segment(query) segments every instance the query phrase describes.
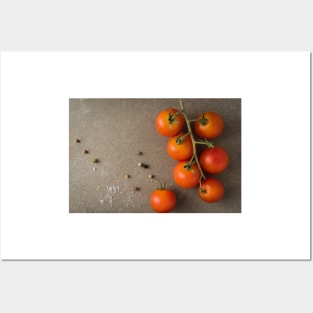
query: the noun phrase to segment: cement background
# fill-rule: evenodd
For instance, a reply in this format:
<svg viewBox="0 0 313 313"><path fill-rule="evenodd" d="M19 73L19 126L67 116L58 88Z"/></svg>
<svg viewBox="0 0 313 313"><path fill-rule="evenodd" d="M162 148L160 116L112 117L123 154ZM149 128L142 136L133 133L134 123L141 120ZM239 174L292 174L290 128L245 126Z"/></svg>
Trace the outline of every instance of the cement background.
<svg viewBox="0 0 313 313"><path fill-rule="evenodd" d="M177 204L172 213L241 213L241 99L183 99L186 112L189 118L194 118L206 111L216 111L223 117L225 124L224 132L213 141L227 150L230 157L230 164L224 172L215 176L221 180L225 187L225 193L222 200L214 204L205 203L197 196L197 188L187 189L180 188L173 180L172 171L177 162L169 157L166 150L168 138L162 136L156 131L154 123L157 113L167 107L179 108L178 99L69 99L69 212L74 213L153 213L149 203L149 197L155 186L147 176L151 173L157 179L167 183L168 187L175 191L177 198ZM150 167L145 169L137 166L138 162L143 162ZM100 162L92 163L93 158L97 158ZM124 178L125 173L130 175L129 179ZM198 146L198 152L205 146ZM75 138L79 138L80 142L76 143ZM138 150L144 154L138 156ZM88 150L87 154L83 153L84 149ZM141 190L135 191L135 186Z"/></svg>

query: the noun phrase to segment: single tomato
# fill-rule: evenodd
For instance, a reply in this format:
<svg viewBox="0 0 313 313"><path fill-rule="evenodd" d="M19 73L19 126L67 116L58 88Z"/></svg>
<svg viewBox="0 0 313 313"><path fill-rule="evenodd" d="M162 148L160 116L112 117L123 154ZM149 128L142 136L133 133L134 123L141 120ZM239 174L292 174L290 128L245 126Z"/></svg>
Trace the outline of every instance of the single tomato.
<svg viewBox="0 0 313 313"><path fill-rule="evenodd" d="M177 109L173 108L168 108L170 109L165 109L158 114L155 121L155 125L158 132L162 135L168 137L175 136L179 134L183 128L185 124L185 120L183 116Z"/></svg>
<svg viewBox="0 0 313 313"><path fill-rule="evenodd" d="M212 139L218 137L222 132L224 128L224 122L220 115L215 112L204 112L203 114L198 116L194 126L195 126L195 131L197 135L201 138Z"/></svg>
<svg viewBox="0 0 313 313"><path fill-rule="evenodd" d="M208 173L213 174L217 174L223 172L227 167L229 163L229 157L227 152L222 148L218 146L215 146L207 148L206 149L202 151L199 158L199 162L203 170L204 170Z"/></svg>
<svg viewBox="0 0 313 313"><path fill-rule="evenodd" d="M224 193L224 185L218 179L214 178L207 178L201 181L201 187L199 186L198 190L198 194L200 198L204 201L209 203L213 203L218 201L223 197Z"/></svg>
<svg viewBox="0 0 313 313"><path fill-rule="evenodd" d="M180 161L192 159L191 158L193 155L193 148L192 141L189 135L184 134L180 134L180 135L170 138L167 145L167 151L169 155L172 159Z"/></svg>
<svg viewBox="0 0 313 313"><path fill-rule="evenodd" d="M153 210L159 213L167 213L169 212L175 207L176 203L176 196L174 192L172 190L168 189L157 189L152 192L152 193L150 197L150 203Z"/></svg>
<svg viewBox="0 0 313 313"><path fill-rule="evenodd" d="M184 188L191 188L197 186L199 183L200 177L201 175L198 167L195 163L191 164L185 161L180 161L174 168L173 174L176 184Z"/></svg>

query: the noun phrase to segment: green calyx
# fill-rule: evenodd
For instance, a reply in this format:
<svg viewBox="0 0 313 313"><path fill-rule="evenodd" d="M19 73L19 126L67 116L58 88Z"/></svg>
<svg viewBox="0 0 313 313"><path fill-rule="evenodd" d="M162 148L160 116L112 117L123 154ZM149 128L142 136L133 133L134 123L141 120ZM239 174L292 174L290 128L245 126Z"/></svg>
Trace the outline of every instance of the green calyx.
<svg viewBox="0 0 313 313"><path fill-rule="evenodd" d="M204 141L208 148L214 148L215 146L213 142L214 141L210 141L206 139Z"/></svg>
<svg viewBox="0 0 313 313"><path fill-rule="evenodd" d="M190 163L186 163L184 166L184 167L186 170L190 170L192 168L192 164Z"/></svg>
<svg viewBox="0 0 313 313"><path fill-rule="evenodd" d="M179 113L180 112L177 112L173 114L172 115L169 111L168 120L170 125L174 123L178 123L177 122L175 118Z"/></svg>
<svg viewBox="0 0 313 313"><path fill-rule="evenodd" d="M204 112L202 116L198 121L199 123L204 126L205 124L206 126L209 122L209 121L205 116L205 114Z"/></svg>
<svg viewBox="0 0 313 313"><path fill-rule="evenodd" d="M176 140L176 144L179 145L181 145L184 141L186 138L187 136L188 138L189 134L188 132L187 134L180 136L181 135L177 136Z"/></svg>
<svg viewBox="0 0 313 313"><path fill-rule="evenodd" d="M207 193L206 189L202 188L200 188L200 193L202 194L206 194Z"/></svg>
<svg viewBox="0 0 313 313"><path fill-rule="evenodd" d="M184 168L185 169L192 172L193 173L194 173L193 164L194 163L185 163Z"/></svg>
<svg viewBox="0 0 313 313"><path fill-rule="evenodd" d="M178 136L176 139L176 143L177 145L181 145L182 144L184 139L182 137Z"/></svg>

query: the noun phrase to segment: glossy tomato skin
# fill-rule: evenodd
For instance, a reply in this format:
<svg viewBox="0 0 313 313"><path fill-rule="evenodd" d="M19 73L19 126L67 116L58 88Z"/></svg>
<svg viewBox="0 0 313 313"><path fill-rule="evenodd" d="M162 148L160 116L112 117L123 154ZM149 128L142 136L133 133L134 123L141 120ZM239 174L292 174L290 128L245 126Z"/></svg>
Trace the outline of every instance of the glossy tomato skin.
<svg viewBox="0 0 313 313"><path fill-rule="evenodd" d="M199 186L198 190L198 194L201 199L206 202L210 203L214 203L220 201L224 194L224 186L218 179L214 178L206 178L208 179L204 179L201 183L201 187Z"/></svg>
<svg viewBox="0 0 313 313"><path fill-rule="evenodd" d="M218 137L222 132L224 128L224 122L222 118L218 113L214 112L206 112L203 114L198 116L194 126L196 134L201 138L212 139Z"/></svg>
<svg viewBox="0 0 313 313"><path fill-rule="evenodd" d="M186 167L188 163L188 162L184 161L180 161L174 168L173 173L175 183L179 186L183 188L192 188L198 185L199 184L200 176L201 175L199 170L196 164L192 164L189 170Z"/></svg>
<svg viewBox="0 0 313 313"><path fill-rule="evenodd" d="M174 108L168 108L170 109L165 109L158 114L155 121L155 125L157 130L160 134L164 136L169 137L175 136L179 134L183 128L185 124L185 120L182 114L180 114L180 113L173 117L174 114L178 112L178 110Z"/></svg>
<svg viewBox="0 0 313 313"><path fill-rule="evenodd" d="M174 192L172 190L168 189L155 189L157 190L153 191L150 197L150 204L154 211L158 212L159 213L167 213L169 212L175 207L176 203L176 196Z"/></svg>
<svg viewBox="0 0 313 313"><path fill-rule="evenodd" d="M170 138L167 145L167 151L169 156L173 159L178 161L189 160L190 160L193 155L193 148L192 141L189 135L185 137L184 138L185 134L180 134L180 135Z"/></svg>
<svg viewBox="0 0 313 313"><path fill-rule="evenodd" d="M212 148L207 148L201 152L199 160L202 169L211 174L217 174L223 172L227 167L229 163L229 157L227 152L222 147L216 146Z"/></svg>

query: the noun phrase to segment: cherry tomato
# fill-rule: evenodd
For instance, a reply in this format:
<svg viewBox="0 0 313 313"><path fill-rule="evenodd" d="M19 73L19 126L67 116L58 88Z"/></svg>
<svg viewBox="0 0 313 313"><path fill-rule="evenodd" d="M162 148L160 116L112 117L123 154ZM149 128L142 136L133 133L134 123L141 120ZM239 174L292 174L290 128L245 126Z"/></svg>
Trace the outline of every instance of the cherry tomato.
<svg viewBox="0 0 313 313"><path fill-rule="evenodd" d="M155 121L155 125L158 132L162 135L168 137L175 136L179 134L183 128L185 124L185 120L182 114L178 112L178 110L174 108L170 108L162 111L158 114Z"/></svg>
<svg viewBox="0 0 313 313"><path fill-rule="evenodd" d="M201 183L201 188L199 185L198 193L199 197L204 201L209 203L213 203L218 201L223 197L224 193L224 186L218 179L214 178L206 178L208 179L204 179Z"/></svg>
<svg viewBox="0 0 313 313"><path fill-rule="evenodd" d="M199 183L200 177L201 175L197 165L195 163L191 164L185 161L180 161L174 168L173 174L176 184L184 188L191 188L197 186Z"/></svg>
<svg viewBox="0 0 313 313"><path fill-rule="evenodd" d="M201 138L212 139L218 137L222 132L224 128L224 122L220 115L215 112L206 112L201 115L198 116L194 126L195 126L195 131L197 135Z"/></svg>
<svg viewBox="0 0 313 313"><path fill-rule="evenodd" d="M167 151L169 155L172 159L180 161L192 159L191 158L193 155L193 148L192 141L189 135L184 134L180 134L180 135L171 138L168 142L167 147Z"/></svg>
<svg viewBox="0 0 313 313"><path fill-rule="evenodd" d="M229 163L229 157L227 152L222 148L218 146L217 146L210 148L205 148L200 155L199 161L202 168L203 169L208 173L213 174L217 174L222 172L225 170Z"/></svg>
<svg viewBox="0 0 313 313"><path fill-rule="evenodd" d="M169 212L175 207L176 203L176 196L174 192L172 190L168 189L155 189L157 190L153 191L150 197L150 203L153 210L159 213L167 213Z"/></svg>

